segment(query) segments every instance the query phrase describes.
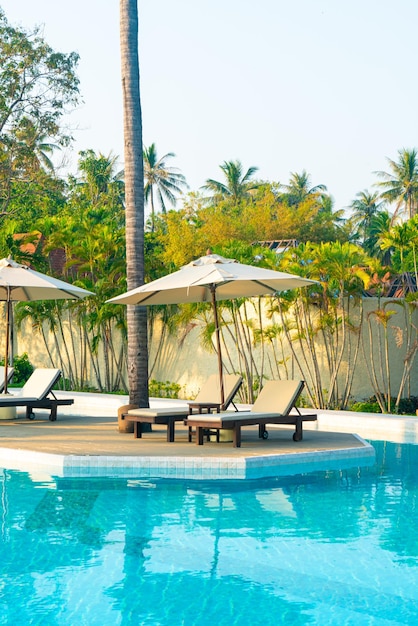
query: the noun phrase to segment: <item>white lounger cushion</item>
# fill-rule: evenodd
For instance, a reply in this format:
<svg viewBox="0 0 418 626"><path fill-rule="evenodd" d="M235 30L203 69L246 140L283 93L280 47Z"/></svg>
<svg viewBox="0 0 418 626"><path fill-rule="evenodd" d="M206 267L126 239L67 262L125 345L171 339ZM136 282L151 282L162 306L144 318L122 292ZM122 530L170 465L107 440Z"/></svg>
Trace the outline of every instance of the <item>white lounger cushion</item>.
<svg viewBox="0 0 418 626"><path fill-rule="evenodd" d="M15 395L15 397L35 400L39 400L45 397L45 396L52 388L53 384L59 379L60 373L60 369L50 368L36 368L31 375L25 384Z"/></svg>
<svg viewBox="0 0 418 626"><path fill-rule="evenodd" d="M0 406L3 406L7 404L16 405L16 401L18 400L20 405L21 405L23 401L29 403L38 401L38 397L32 397L22 396L19 394L10 394L12 395L0 394Z"/></svg>
<svg viewBox="0 0 418 626"><path fill-rule="evenodd" d="M0 395L0 404L13 404L17 400L22 401L33 402L42 400L52 389L53 386L60 376L60 370L52 368L36 368L33 372L28 380L22 388L17 390L13 390L13 394L9 395L3 394Z"/></svg>
<svg viewBox="0 0 418 626"><path fill-rule="evenodd" d="M262 391L249 411L232 414L224 412L210 416L202 415L198 416L194 415L189 418L190 422L195 424L199 421L204 422L212 422L214 425L227 422L228 421L232 423L251 418L275 418L288 415L300 393L302 383L298 380L281 380L279 381L268 381L264 386Z"/></svg>
<svg viewBox="0 0 418 626"><path fill-rule="evenodd" d="M189 416L189 411L188 407L169 407L165 408L158 408L154 409L150 408L142 408L132 409L128 410L128 415L132 416L141 417L148 417L153 418L165 416Z"/></svg>
<svg viewBox="0 0 418 626"><path fill-rule="evenodd" d="M273 419L277 418L277 413L268 412L270 413L255 413L252 411L241 411L239 412L227 412L216 414L203 415L203 414L188 416L188 420L195 425L199 422L202 422L206 424L220 425L228 427L228 423L233 424L245 421L247 419L256 420L260 418L269 418Z"/></svg>

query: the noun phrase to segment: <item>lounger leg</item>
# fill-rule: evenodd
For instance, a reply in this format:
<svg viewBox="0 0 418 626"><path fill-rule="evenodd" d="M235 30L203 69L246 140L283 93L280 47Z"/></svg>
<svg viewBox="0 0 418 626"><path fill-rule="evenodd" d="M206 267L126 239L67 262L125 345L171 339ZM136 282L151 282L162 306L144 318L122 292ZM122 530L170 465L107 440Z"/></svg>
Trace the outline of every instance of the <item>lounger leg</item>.
<svg viewBox="0 0 418 626"><path fill-rule="evenodd" d="M134 422L134 438L142 438L142 426L141 422Z"/></svg>
<svg viewBox="0 0 418 626"><path fill-rule="evenodd" d="M35 416L35 415L32 408L28 406L26 408L26 418L30 420L34 420Z"/></svg>
<svg viewBox="0 0 418 626"><path fill-rule="evenodd" d="M197 426L199 427L196 427L196 444L199 445L203 445L204 433L205 428Z"/></svg>
<svg viewBox="0 0 418 626"><path fill-rule="evenodd" d="M56 421L57 419L57 406L55 405L54 405L51 407L49 419L51 421Z"/></svg>
<svg viewBox="0 0 418 626"><path fill-rule="evenodd" d="M170 442L174 442L175 438L175 424L174 420L169 420L167 426L167 441Z"/></svg>
<svg viewBox="0 0 418 626"><path fill-rule="evenodd" d="M241 427L237 425L236 425L233 430L233 446L236 447L241 447Z"/></svg>
<svg viewBox="0 0 418 626"><path fill-rule="evenodd" d="M295 428L295 432L293 435L293 440L296 441L301 441L303 438L302 421L301 419L297 419L296 421Z"/></svg>

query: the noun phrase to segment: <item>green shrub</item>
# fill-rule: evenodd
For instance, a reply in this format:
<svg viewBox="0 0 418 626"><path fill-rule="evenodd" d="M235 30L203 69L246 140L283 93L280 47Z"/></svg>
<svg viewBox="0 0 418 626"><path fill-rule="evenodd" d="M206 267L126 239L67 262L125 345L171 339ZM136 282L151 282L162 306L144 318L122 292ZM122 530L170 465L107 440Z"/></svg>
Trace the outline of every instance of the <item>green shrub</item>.
<svg viewBox="0 0 418 626"><path fill-rule="evenodd" d="M380 407L378 403L377 402L369 401L364 401L362 402L355 402L350 408L351 411L359 412L376 413L381 413Z"/></svg>
<svg viewBox="0 0 418 626"><path fill-rule="evenodd" d="M13 378L13 383L17 385L21 384L22 385L27 381L34 370L34 366L30 363L27 352L22 354L22 355L14 357L13 362L14 371Z"/></svg>
<svg viewBox="0 0 418 626"><path fill-rule="evenodd" d="M416 411L418 407L418 397L412 396L408 398L402 398L399 403L399 411L398 409L399 414L410 415L416 415Z"/></svg>
<svg viewBox="0 0 418 626"><path fill-rule="evenodd" d="M400 415L415 415L418 408L418 398L414 396L410 396L409 398L403 398L400 400L398 410L396 410L396 397L391 397L391 413L397 413ZM381 413L380 407L376 400L375 396L373 396L366 401L352 403L354 404L349 407L350 410L358 412Z"/></svg>
<svg viewBox="0 0 418 626"><path fill-rule="evenodd" d="M181 385L167 381L164 382L153 379L149 381L149 396L157 398L165 398L178 399L179 393L181 389Z"/></svg>
<svg viewBox="0 0 418 626"><path fill-rule="evenodd" d="M13 386L23 386L33 372L34 368L30 362L27 353L23 353L21 356L16 355L13 359L13 366L14 370L12 382ZM4 365L4 358L0 361L0 365Z"/></svg>

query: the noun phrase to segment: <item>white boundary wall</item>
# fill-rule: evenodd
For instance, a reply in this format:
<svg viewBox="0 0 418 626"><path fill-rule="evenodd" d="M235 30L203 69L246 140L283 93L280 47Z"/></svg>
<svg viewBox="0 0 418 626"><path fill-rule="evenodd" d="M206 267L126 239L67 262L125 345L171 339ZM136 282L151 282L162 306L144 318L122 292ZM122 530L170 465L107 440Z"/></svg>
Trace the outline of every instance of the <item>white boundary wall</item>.
<svg viewBox="0 0 418 626"><path fill-rule="evenodd" d="M150 377L159 381L177 382L182 387L180 398L193 398L209 375L217 371L217 357L214 351L208 352L202 345L200 338L202 328L196 323L185 330L181 328L176 335L167 335L160 347L157 324L154 339L150 347ZM400 306L392 305L393 300L382 299L381 303L389 303L388 309L395 311L388 324L390 372L392 388L392 395L396 395L400 382L404 365L405 347L402 343L405 337L405 325L404 314ZM369 342L369 330L366 321L367 315L378 307L378 299L366 297L363 301L364 309L364 324L362 340L365 348L360 351L355 370L351 397L360 400L373 396L373 390L368 372L367 362L371 362ZM20 355L26 351L33 366L50 368L51 364L41 335L33 329L29 321L25 321L20 332L14 332L14 353ZM412 367L410 394L418 396L418 357ZM383 349L374 338L373 349L373 358L378 370L382 361ZM323 350L319 347L320 367L325 389L328 381L327 368ZM59 366L54 338L50 332L48 336L49 348L55 360L54 366ZM77 337L74 337L74 327L64 322L69 341L75 341L77 354ZM87 363L89 383L95 387L95 377L91 364ZM261 360L261 352L259 348L253 348L258 364ZM232 342L227 346L233 358L236 351ZM0 340L0 349L4 351L4 326ZM379 326L373 317L372 331L376 333ZM348 363L343 361L341 371L343 376L347 370ZM274 377L266 366L265 371L268 378ZM306 377L296 370L293 376ZM414 323L418 326L417 312ZM290 351L285 357L291 358ZM272 323L266 319L265 324ZM158 358L155 354L159 348ZM380 325L380 332L384 329Z"/></svg>

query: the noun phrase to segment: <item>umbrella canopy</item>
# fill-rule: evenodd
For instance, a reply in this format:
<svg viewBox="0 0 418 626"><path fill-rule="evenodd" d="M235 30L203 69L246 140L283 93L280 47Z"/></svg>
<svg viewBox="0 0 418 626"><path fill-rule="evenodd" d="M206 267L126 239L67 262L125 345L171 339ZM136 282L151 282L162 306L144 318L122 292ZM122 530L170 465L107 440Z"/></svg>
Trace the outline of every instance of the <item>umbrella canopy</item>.
<svg viewBox="0 0 418 626"><path fill-rule="evenodd" d="M180 270L117 296L108 301L113 303L147 305L174 304L193 302L212 302L213 306L217 343L218 361L221 389L221 399L224 403L222 363L220 338L216 302L220 300L268 295L272 295L280 291L306 286L317 282L299 276L239 263L233 259L227 259L215 254L208 254L184 266Z"/></svg>
<svg viewBox="0 0 418 626"><path fill-rule="evenodd" d="M211 302L214 288L216 292L216 300L234 299L241 297L250 297L266 295L315 283L314 281L290 274L243 264L231 259L226 259L218 255L210 254L193 261L175 272L115 297L108 301L114 303L151 305L160 304L175 304L191 302Z"/></svg>
<svg viewBox="0 0 418 626"><path fill-rule="evenodd" d="M4 393L7 393L7 371L9 355L10 320L10 308L12 302L23 301L53 300L62 299L81 299L94 293L81 288L38 272L29 268L30 267L18 263L11 259L0 259L0 300L7 302L6 311L6 338L5 361L5 384Z"/></svg>
<svg viewBox="0 0 418 626"><path fill-rule="evenodd" d="M89 295L93 295L91 292L76 286L38 272L29 268L10 259L0 259L0 300L5 301L30 301L45 300L68 299L81 299Z"/></svg>

